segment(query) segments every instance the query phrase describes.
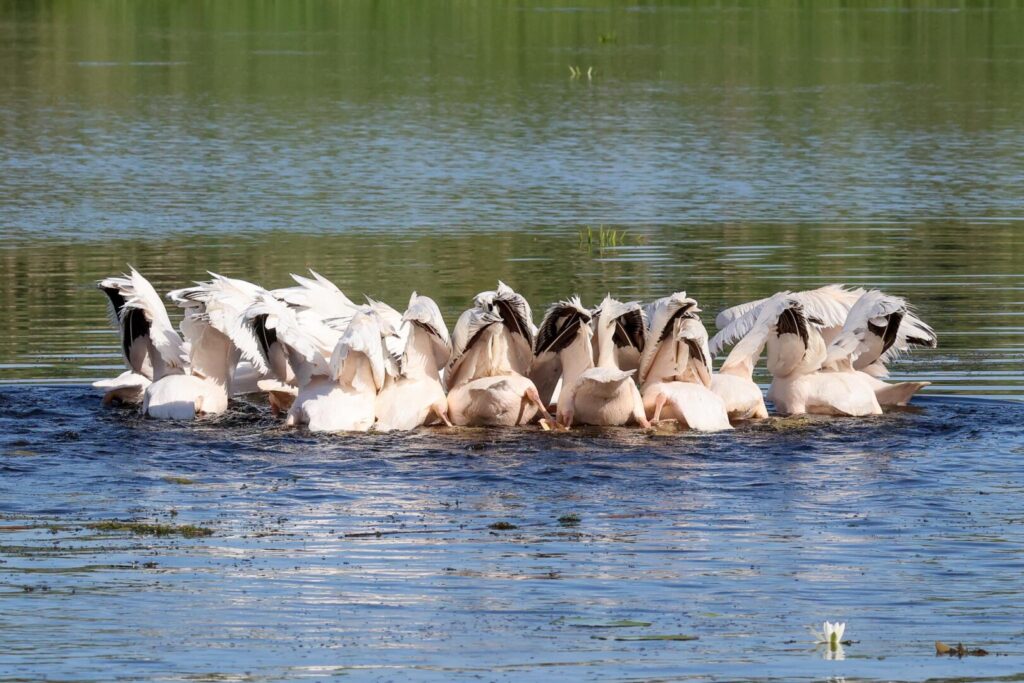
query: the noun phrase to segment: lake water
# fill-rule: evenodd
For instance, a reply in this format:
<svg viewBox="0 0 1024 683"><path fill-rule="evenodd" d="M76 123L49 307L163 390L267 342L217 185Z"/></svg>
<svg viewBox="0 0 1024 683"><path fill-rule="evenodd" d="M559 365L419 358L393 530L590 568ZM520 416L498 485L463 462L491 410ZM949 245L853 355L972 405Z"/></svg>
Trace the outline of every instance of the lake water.
<svg viewBox="0 0 1024 683"><path fill-rule="evenodd" d="M0 522L0 681L59 680L525 679L1016 680L1024 679L1024 371L1024 5L1018 2L733 3L269 2L0 2ZM940 346L898 362L893 375L934 381L910 409L867 420L776 420L708 438L614 430L565 434L471 430L324 438L283 430L260 401L239 401L229 415L184 426L141 420L130 410L103 410L87 382L120 372L117 341L92 282L134 264L163 292L215 271L281 287L290 273L315 267L354 296L365 292L400 306L413 288L437 299L450 325L472 295L503 279L528 296L536 312L569 293L645 300L684 288L711 314L753 297L836 282L878 287L908 297L939 333ZM211 537L143 536L89 525L126 519L207 526ZM827 661L805 630L828 618L849 623L844 661ZM934 656L934 640L984 647L992 656L959 660ZM606 247L580 239L589 226L625 231L624 239ZM630 640L651 635L689 635L699 640Z"/></svg>

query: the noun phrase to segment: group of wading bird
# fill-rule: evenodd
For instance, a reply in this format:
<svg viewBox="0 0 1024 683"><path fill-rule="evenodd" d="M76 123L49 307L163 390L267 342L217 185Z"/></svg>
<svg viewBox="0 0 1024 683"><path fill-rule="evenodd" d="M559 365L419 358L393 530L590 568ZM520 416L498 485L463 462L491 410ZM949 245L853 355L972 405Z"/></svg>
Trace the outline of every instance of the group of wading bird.
<svg viewBox="0 0 1024 683"><path fill-rule="evenodd" d="M645 305L606 297L597 308L587 309L576 296L550 305L537 329L527 299L500 281L495 290L479 293L458 320L451 336L434 300L414 292L404 313L369 297L359 306L322 275L294 276L295 286L274 290L212 273L209 281L170 292L167 297L184 311L179 331L174 328L159 295L148 281L132 268L129 274L100 281L129 369L117 378L94 383L105 392L104 402L141 403L143 413L154 418L185 419L227 411L231 395L265 392L275 414L286 413L287 425L305 425L312 431L410 430L424 425L513 426L539 421L545 429L566 429L579 425L647 427L669 419L682 428L704 431L729 430L733 422L768 418L764 397L751 375L765 348L773 380L767 396L780 414L872 415L891 405L905 405L927 382L885 383L886 363L913 346L936 347L936 333L910 311L906 300L877 291L832 285L804 292L785 292L724 310L715 320L720 331L709 341L697 301L680 291ZM711 359L730 344L733 348L715 373Z"/></svg>

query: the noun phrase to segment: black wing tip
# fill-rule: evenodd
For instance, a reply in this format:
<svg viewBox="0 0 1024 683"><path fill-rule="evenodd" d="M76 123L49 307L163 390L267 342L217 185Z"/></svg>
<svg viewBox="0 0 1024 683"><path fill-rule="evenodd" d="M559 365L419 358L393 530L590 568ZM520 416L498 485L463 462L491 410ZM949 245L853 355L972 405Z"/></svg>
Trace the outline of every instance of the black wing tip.
<svg viewBox="0 0 1024 683"><path fill-rule="evenodd" d="M809 341L809 334L807 326L808 318L805 316L803 306L797 302L792 302L789 306L782 311L776 324L776 332L778 335L787 334L795 334L799 336L806 348Z"/></svg>
<svg viewBox="0 0 1024 683"><path fill-rule="evenodd" d="M543 325L534 344L534 356L547 352L558 353L569 345L577 328L584 324L589 324L591 316L582 314L579 310L574 310L559 322L557 318L551 321L547 325Z"/></svg>
<svg viewBox="0 0 1024 683"><path fill-rule="evenodd" d="M938 347L937 337L926 338L916 337L909 337L905 340L908 344L934 349Z"/></svg>

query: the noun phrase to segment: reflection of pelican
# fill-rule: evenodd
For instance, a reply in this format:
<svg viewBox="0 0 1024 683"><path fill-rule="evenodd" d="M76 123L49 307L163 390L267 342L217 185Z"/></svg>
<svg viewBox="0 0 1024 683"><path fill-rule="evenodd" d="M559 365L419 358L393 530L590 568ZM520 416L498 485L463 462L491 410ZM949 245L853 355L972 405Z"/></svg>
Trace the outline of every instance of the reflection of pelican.
<svg viewBox="0 0 1024 683"><path fill-rule="evenodd" d="M838 284L786 295L801 305L806 315L820 322L816 327L825 344L839 343L839 347L832 351L826 368L836 369L836 361L846 354L851 360L843 369L859 371L874 390L881 405L905 405L913 394L928 383L912 382L890 385L879 379L889 375L885 364L915 346L936 347L937 339L933 330L910 311L906 302L901 298L859 288L850 290ZM762 310L770 298L735 306L720 313L715 322L720 330L710 342L711 352L716 353L724 347L741 339L753 331ZM725 365L734 368L733 373L746 370L745 363L749 359L750 370L757 363L758 357L743 353L728 356Z"/></svg>
<svg viewBox="0 0 1024 683"><path fill-rule="evenodd" d="M640 361L639 376L645 406L654 422L666 417L695 430L714 431L731 429L725 405L722 399L709 388L711 384L711 370L707 333L698 315L700 311L695 300L686 296L686 292L679 292L658 300L649 307L650 325Z"/></svg>
<svg viewBox="0 0 1024 683"><path fill-rule="evenodd" d="M452 336L453 354L444 374L448 392L449 417L454 424L478 426L489 425L513 426L529 423L539 413L550 418L534 384L526 375L530 368L536 329L532 322L529 304L522 296L500 281L497 290L481 293L475 297L473 307L465 311L457 322Z"/></svg>
<svg viewBox="0 0 1024 683"><path fill-rule="evenodd" d="M562 390L558 398L557 419L565 428L571 427L573 423L607 426L619 426L632 422L645 427L649 426L639 391L632 377L636 370L622 370L618 364L618 349L638 350L642 347L643 319L639 304L623 304L608 296L593 314L583 307L578 297L553 304L547 312L537 337L536 350L537 355L556 353L561 369ZM592 343L593 327L597 328L596 366L594 348Z"/></svg>

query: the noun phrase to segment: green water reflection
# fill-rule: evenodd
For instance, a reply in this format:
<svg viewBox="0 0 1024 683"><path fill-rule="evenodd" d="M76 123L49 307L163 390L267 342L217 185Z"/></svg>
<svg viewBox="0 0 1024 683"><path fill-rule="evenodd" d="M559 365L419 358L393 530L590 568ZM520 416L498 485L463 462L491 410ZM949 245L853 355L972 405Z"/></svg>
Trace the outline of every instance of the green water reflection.
<svg viewBox="0 0 1024 683"><path fill-rule="evenodd" d="M918 355L902 369L934 379L939 390L1019 395L1024 276L1024 164L1024 7L1020 2L706 3L587 2L0 2L0 327L0 381L77 380L107 375L117 363L115 339L103 327L102 302L89 283L132 262L165 290L216 271L282 286L290 272L316 267L352 294L369 293L401 305L413 288L437 298L450 322L471 295L502 278L527 293L538 313L550 301L578 291L589 302L609 291L627 298L648 298L685 287L710 311L773 291L838 281L881 286L909 297L940 332L940 350ZM581 246L577 233L588 225L627 230L625 245L605 250Z"/></svg>

